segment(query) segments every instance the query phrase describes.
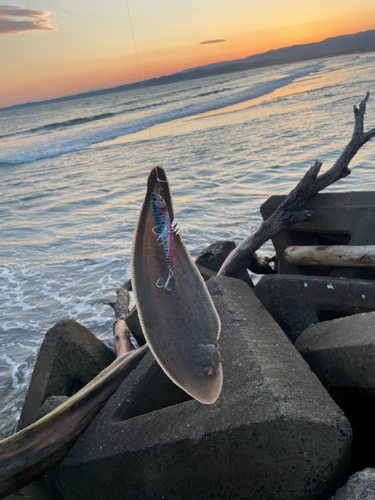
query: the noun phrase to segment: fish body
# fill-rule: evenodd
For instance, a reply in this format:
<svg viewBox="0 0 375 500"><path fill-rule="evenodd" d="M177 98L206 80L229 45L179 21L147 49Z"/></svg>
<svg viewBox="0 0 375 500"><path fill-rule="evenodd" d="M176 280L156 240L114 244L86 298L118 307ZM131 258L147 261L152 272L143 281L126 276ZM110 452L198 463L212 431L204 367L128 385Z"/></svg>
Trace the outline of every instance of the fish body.
<svg viewBox="0 0 375 500"><path fill-rule="evenodd" d="M132 285L142 329L150 349L161 367L173 382L197 400L205 404L213 404L217 399L221 391L223 380L223 375L218 343L221 325L220 320L206 286L187 249L178 232L170 233L174 216L171 194L164 170L158 167L151 171L148 181L146 195L139 217L133 241L132 258ZM164 276L168 265L166 256L159 240L160 232L154 230L156 217L152 197L157 193L165 204L169 215L164 219L165 236L174 240L173 263L173 276L166 287L155 286L160 277ZM161 200L156 197L155 204ZM158 209L164 208L162 203Z"/></svg>

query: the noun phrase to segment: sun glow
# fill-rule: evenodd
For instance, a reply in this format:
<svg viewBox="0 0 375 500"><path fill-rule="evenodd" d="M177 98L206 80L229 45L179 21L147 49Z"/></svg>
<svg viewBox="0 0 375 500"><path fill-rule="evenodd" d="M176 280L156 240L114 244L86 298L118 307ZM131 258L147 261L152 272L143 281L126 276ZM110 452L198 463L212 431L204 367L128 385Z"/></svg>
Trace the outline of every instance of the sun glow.
<svg viewBox="0 0 375 500"><path fill-rule="evenodd" d="M0 9L0 24L2 76L0 86L0 107L27 101L42 100L82 92L145 80L212 63L237 59L295 44L313 43L329 37L375 29L375 2L368 0L358 0L355 5L350 0L318 0L301 3L296 0L267 0L265 4L238 0L213 5L212 0L192 0L188 3L163 0L156 3L149 0L129 1L131 19L123 2L115 0L103 10L103 4L97 0L90 1L90 9L83 3L65 0L63 13L32 10L28 7L4 5ZM23 19L26 23L21 30L21 24L15 30L14 23L21 23Z"/></svg>

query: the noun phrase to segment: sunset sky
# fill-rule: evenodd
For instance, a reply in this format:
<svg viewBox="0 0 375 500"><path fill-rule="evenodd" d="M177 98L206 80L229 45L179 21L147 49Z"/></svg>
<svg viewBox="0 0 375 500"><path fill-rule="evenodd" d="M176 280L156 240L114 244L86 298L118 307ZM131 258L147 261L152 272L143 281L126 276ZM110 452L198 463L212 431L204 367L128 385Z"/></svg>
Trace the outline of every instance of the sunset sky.
<svg viewBox="0 0 375 500"><path fill-rule="evenodd" d="M375 29L375 0L304 0L256 0L128 0L129 14L126 0L110 0L106 2L95 0L25 0L20 5L8 4L0 5L0 107L26 102L41 100L138 81L139 75L131 29L132 24L141 77L143 80L218 61L236 59L289 45L319 41L328 37Z"/></svg>

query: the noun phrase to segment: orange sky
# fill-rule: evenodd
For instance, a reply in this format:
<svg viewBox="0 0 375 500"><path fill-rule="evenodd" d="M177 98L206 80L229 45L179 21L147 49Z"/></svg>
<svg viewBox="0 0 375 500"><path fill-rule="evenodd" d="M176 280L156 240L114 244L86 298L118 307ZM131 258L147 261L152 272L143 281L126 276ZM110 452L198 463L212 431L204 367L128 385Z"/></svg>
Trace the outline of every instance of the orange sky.
<svg viewBox="0 0 375 500"><path fill-rule="evenodd" d="M136 49L142 79L147 79L214 62L237 59L284 46L319 41L328 37L375 29L375 0L329 0L300 1L294 0L265 0L261 2L253 0L191 0L184 2L169 0L128 0L130 18L128 13L126 0L112 0L108 4L94 0L34 0L23 2L22 6L0 6L0 53L2 72L0 83L0 107L30 101L41 100L138 81L138 69L135 53ZM227 42L201 45L202 41L223 39ZM135 43L134 47L131 25L133 29Z"/></svg>

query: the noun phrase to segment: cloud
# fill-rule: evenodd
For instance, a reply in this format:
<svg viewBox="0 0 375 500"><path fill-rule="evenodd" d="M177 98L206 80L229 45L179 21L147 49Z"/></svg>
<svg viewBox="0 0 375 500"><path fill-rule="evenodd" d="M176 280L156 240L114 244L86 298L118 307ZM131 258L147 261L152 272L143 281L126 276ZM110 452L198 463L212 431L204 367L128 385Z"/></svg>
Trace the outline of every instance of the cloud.
<svg viewBox="0 0 375 500"><path fill-rule="evenodd" d="M200 42L200 45L209 44L213 44L225 42L228 40L224 39L214 39L216 40L211 40Z"/></svg>
<svg viewBox="0 0 375 500"><path fill-rule="evenodd" d="M51 26L49 18L50 12L26 9L25 7L16 5L0 5L0 34L17 34L32 31L38 31L55 30L55 28Z"/></svg>

